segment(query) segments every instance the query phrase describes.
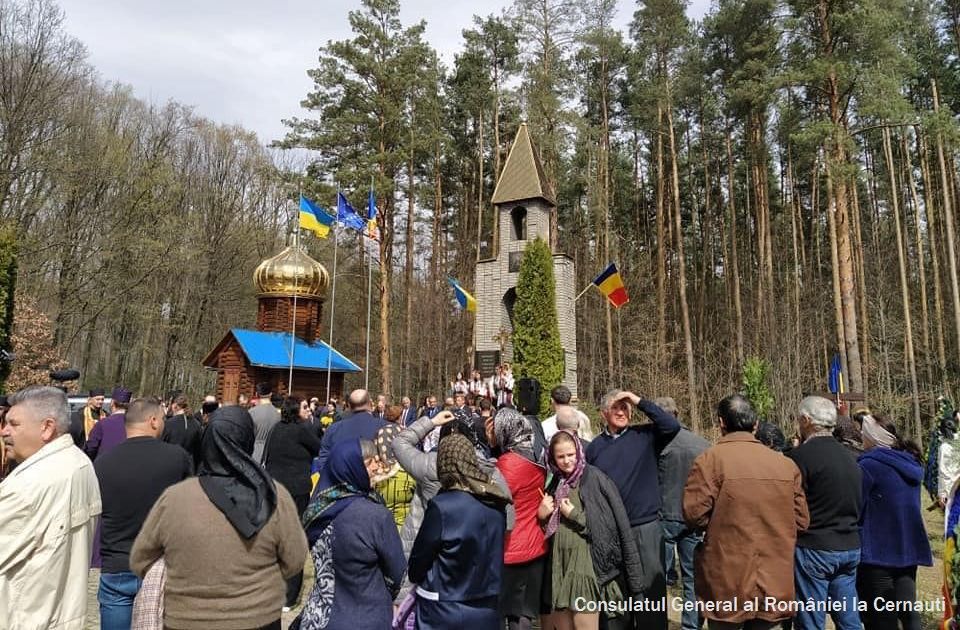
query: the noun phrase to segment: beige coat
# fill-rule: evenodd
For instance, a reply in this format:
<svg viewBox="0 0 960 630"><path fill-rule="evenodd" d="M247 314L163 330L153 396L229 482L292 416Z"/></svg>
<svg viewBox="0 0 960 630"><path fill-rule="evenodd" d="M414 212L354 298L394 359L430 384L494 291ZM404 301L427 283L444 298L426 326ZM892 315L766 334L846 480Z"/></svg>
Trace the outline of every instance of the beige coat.
<svg viewBox="0 0 960 630"><path fill-rule="evenodd" d="M91 461L83 452L76 448L70 435L63 435L46 445L16 468L0 485L0 628L7 630L82 630L87 608L87 582L96 517L102 512L98 482Z"/></svg>
<svg viewBox="0 0 960 630"><path fill-rule="evenodd" d="M688 524L705 530L705 542L698 547L695 558L695 589L698 599L708 605L727 604L719 609L703 611L707 619L739 623L756 618L775 621L791 617L794 613L778 610L767 597L781 603L794 600L794 550L798 532L809 527L809 515L800 472L793 461L763 445L749 432L735 432L722 437L716 444L697 457L689 474L683 499L683 515Z"/></svg>

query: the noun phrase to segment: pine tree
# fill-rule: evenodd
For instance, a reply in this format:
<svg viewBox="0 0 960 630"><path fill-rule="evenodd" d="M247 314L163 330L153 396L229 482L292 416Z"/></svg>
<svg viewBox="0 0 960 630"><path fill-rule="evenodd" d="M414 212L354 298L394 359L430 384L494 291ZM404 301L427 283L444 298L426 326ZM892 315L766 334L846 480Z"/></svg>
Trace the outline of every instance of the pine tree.
<svg viewBox="0 0 960 630"><path fill-rule="evenodd" d="M517 378L535 378L541 383L540 413L545 414L549 409L549 392L551 388L562 382L564 374L564 356L560 341L555 296L555 284L552 255L546 242L537 237L525 250L520 266L516 289L517 297L514 309L514 330L512 338L514 350L514 372Z"/></svg>
<svg viewBox="0 0 960 630"><path fill-rule="evenodd" d="M379 361L380 391L389 396L392 389L390 345L392 265L394 245L395 194L401 174L408 162L405 149L409 142L409 112L407 106L412 91L421 77L429 75L433 57L429 48L421 39L425 26L424 21L404 29L401 23L399 0L363 0L362 9L348 13L354 39L331 42L321 50L319 68L309 71L316 88L301 105L318 115L318 120L293 119L286 123L292 129L280 146L306 148L318 151L321 155L310 168L309 173L329 173L347 188L366 192L372 175L378 195L378 226L381 234L379 250Z"/></svg>

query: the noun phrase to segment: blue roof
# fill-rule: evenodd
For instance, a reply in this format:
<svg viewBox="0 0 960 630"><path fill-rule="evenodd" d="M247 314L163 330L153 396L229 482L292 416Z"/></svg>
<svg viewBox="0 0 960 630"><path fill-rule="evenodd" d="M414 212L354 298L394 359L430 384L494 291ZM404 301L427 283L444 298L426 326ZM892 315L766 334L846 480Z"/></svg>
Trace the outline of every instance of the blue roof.
<svg viewBox="0 0 960 630"><path fill-rule="evenodd" d="M252 365L260 367L277 368L288 368L291 363L291 333L265 332L235 328L231 331ZM361 368L321 340L310 344L297 336L294 343L294 368L325 371L329 368L335 372L360 372Z"/></svg>

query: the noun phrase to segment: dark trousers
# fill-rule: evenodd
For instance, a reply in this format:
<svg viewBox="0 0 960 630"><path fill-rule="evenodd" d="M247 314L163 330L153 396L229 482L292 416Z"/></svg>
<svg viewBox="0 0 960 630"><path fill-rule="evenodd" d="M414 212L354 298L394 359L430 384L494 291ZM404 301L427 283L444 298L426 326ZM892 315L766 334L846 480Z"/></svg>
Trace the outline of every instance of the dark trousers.
<svg viewBox="0 0 960 630"><path fill-rule="evenodd" d="M867 564L860 564L857 573L857 590L859 599L865 602L867 610L859 614L866 630L898 630L898 621L904 630L920 630L921 626L919 613L912 611L895 611L877 610L874 604L877 597L887 602L914 602L916 598L916 567L896 568L883 567Z"/></svg>
<svg viewBox="0 0 960 630"><path fill-rule="evenodd" d="M303 582L303 571L301 570L297 575L287 580L286 599L285 606L293 608L298 602ZM302 516L309 502L310 494L305 494L301 495L291 495L297 508L298 515Z"/></svg>
<svg viewBox="0 0 960 630"><path fill-rule="evenodd" d="M631 528L637 544L642 566L644 573L643 578L644 590L641 596L654 602L654 607L661 610L643 611L608 619L601 613L600 628L604 630L667 630L668 625L665 570L665 549L662 526L659 520L654 520ZM621 589L625 597L630 596L625 580L621 580Z"/></svg>
<svg viewBox="0 0 960 630"><path fill-rule="evenodd" d="M754 619L741 623L734 623L711 620L707 621L709 630L770 630L776 625L776 622L771 622L760 619Z"/></svg>

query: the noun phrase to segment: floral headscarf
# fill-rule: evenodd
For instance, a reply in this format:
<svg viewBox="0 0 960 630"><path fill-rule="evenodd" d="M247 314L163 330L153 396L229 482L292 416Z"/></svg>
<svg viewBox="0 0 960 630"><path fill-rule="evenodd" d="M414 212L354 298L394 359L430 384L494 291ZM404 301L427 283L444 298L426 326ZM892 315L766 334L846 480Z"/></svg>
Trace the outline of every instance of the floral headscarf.
<svg viewBox="0 0 960 630"><path fill-rule="evenodd" d="M494 432L497 444L503 452L514 452L535 463L539 463L534 454L534 434L528 418L513 408L505 407L496 412L494 419Z"/></svg>
<svg viewBox="0 0 960 630"><path fill-rule="evenodd" d="M576 432L569 430L561 430L552 438L548 452L548 461L551 472L559 478L560 482L554 494L554 509L547 523L545 530L545 536L549 538L555 533L559 525L560 511L560 504L562 500L568 498L572 488L578 485L585 469L586 463L582 443ZM553 456L554 446L562 434L565 434L573 439L576 455L576 464L574 470L568 475L559 469Z"/></svg>
<svg viewBox="0 0 960 630"><path fill-rule="evenodd" d="M444 437L440 442L437 457L437 474L443 490L460 490L470 493L478 499L501 509L512 501L505 491L480 469L475 448L468 438L460 434L454 433Z"/></svg>

